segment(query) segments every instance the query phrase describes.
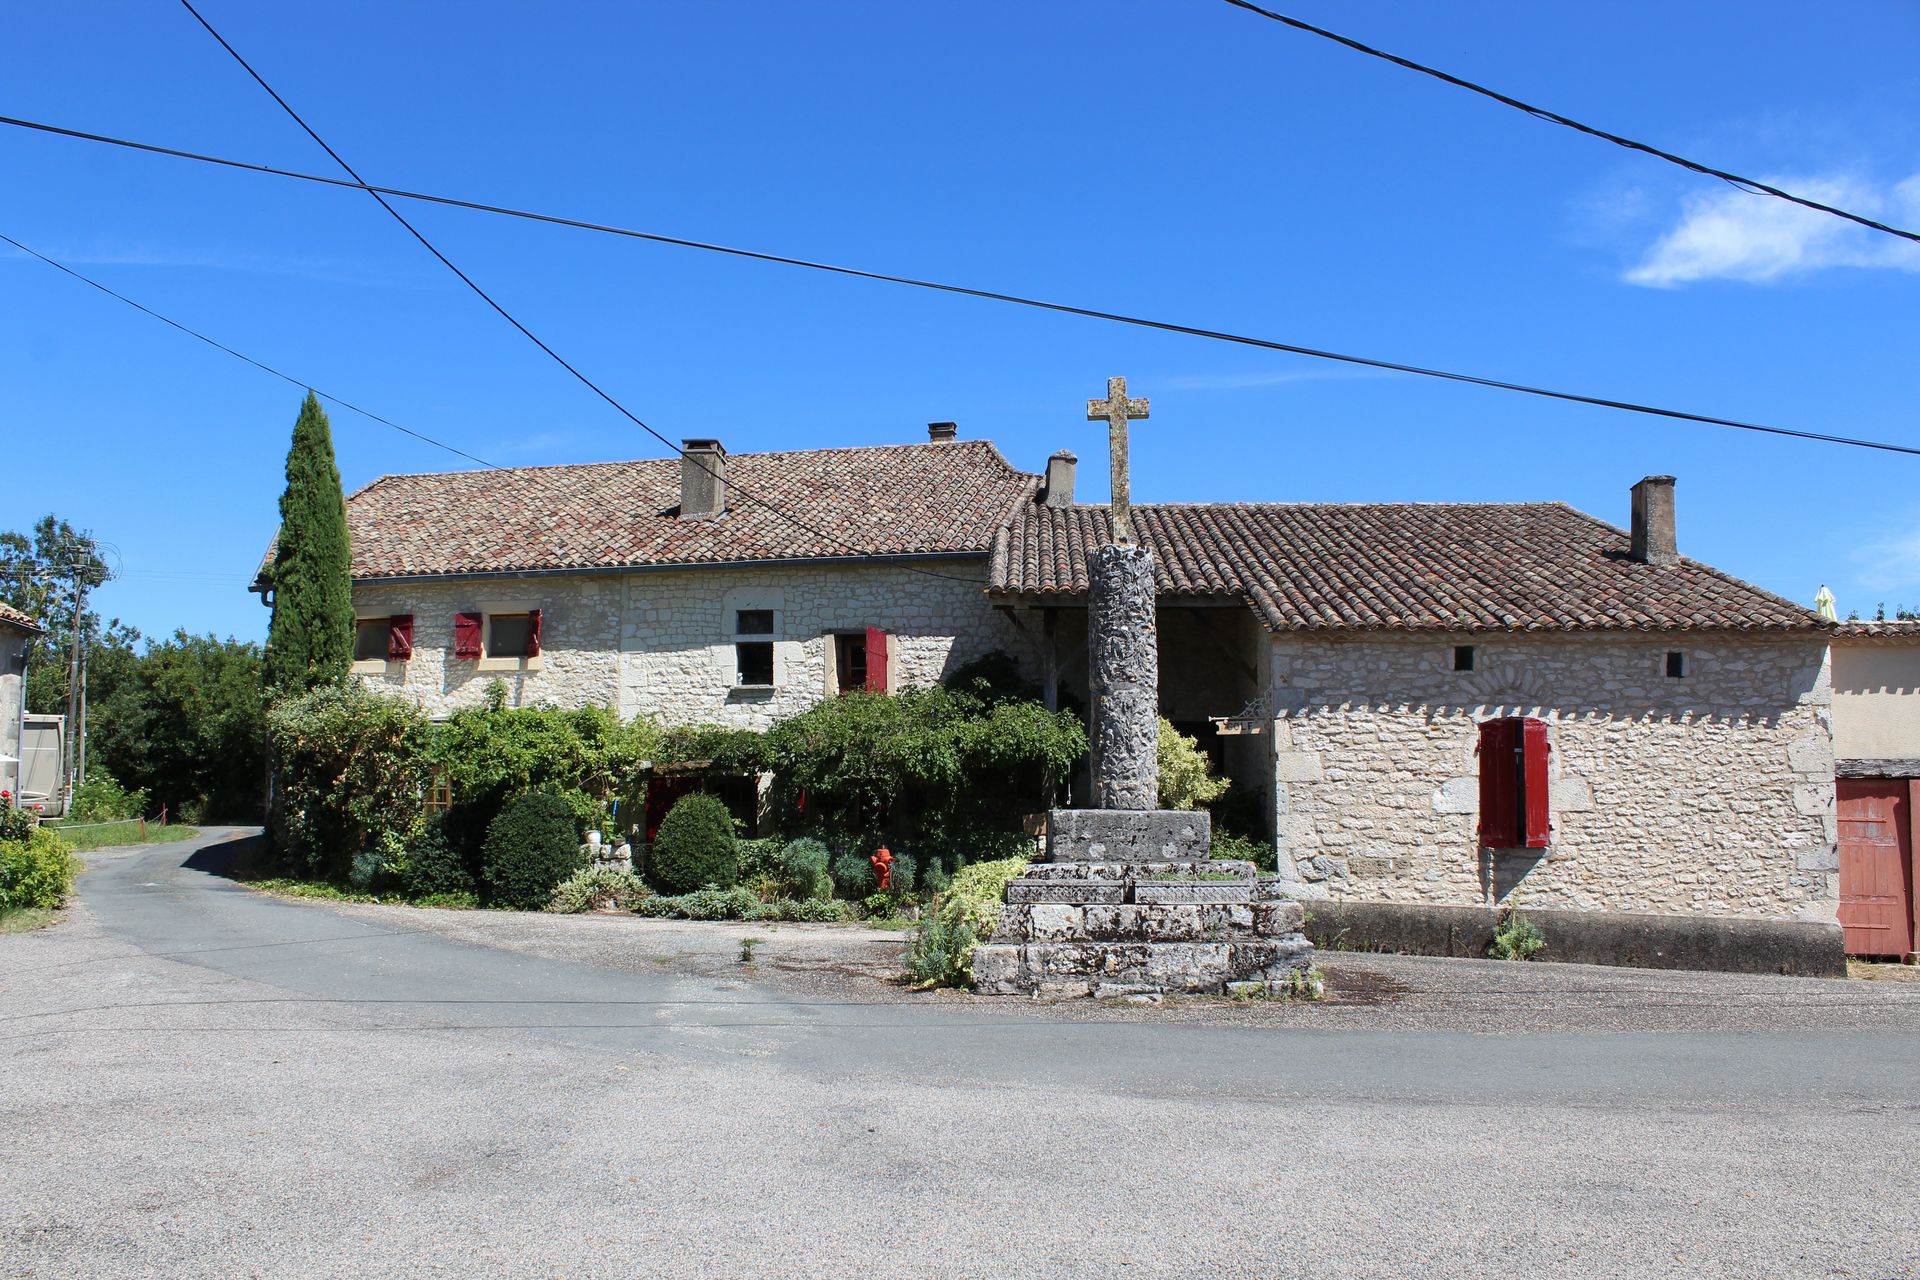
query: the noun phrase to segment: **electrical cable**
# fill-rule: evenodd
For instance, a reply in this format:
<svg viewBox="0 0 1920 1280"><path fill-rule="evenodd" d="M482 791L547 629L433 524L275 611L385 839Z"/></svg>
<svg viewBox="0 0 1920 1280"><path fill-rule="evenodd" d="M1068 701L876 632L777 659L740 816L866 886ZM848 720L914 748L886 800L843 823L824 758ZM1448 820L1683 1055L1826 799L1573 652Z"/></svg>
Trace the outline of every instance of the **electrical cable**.
<svg viewBox="0 0 1920 1280"><path fill-rule="evenodd" d="M165 156L469 210L886 283L941 292L1284 353L1666 419L1902 454L1920 456L1920 447L1754 423L1618 399L1559 390L1166 321L952 284L884 273L457 198L360 183L208 155L0 115L0 124Z"/></svg>
<svg viewBox="0 0 1920 1280"><path fill-rule="evenodd" d="M685 460L727 486L727 492L738 495L798 527L864 559L879 557L761 498L736 482L731 481L648 424L534 333L433 244L373 186L367 184L355 168L336 152L202 15L186 0L179 2L287 114L317 144L353 179L353 185L367 192L412 237L494 311L579 382L616 411ZM915 572L955 581L973 581L908 565Z"/></svg>
<svg viewBox="0 0 1920 1280"><path fill-rule="evenodd" d="M1694 161L1657 147L1592 126L1443 71L1379 49L1356 40L1244 0L1224 0L1229 5L1385 61L1475 93L1549 123L1555 124L1668 162L1701 175L1717 178L1749 193L1767 195L1843 219L1873 230L1920 243L1920 232L1903 229L1748 178Z"/></svg>
<svg viewBox="0 0 1920 1280"><path fill-rule="evenodd" d="M384 418L244 354L192 328L139 303L96 280L0 232L0 240L81 282L216 349L300 388L380 424L490 469L503 469L475 455Z"/></svg>

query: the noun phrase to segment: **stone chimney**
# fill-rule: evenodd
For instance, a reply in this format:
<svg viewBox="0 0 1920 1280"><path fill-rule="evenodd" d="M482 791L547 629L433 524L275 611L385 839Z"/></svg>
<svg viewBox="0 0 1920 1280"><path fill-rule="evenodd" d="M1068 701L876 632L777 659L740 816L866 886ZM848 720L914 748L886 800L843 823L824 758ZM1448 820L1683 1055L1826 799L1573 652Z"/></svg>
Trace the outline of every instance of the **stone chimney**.
<svg viewBox="0 0 1920 1280"><path fill-rule="evenodd" d="M1630 558L1640 562L1656 565L1672 564L1678 562L1675 513L1675 477L1668 475L1645 477L1632 487Z"/></svg>
<svg viewBox="0 0 1920 1280"><path fill-rule="evenodd" d="M944 442L956 440L957 435L957 422L935 422L927 424L930 442Z"/></svg>
<svg viewBox="0 0 1920 1280"><path fill-rule="evenodd" d="M1077 466L1077 458L1072 452L1062 450L1051 455L1047 462L1043 503L1050 507L1068 507L1073 505Z"/></svg>
<svg viewBox="0 0 1920 1280"><path fill-rule="evenodd" d="M685 439L683 445L679 518L685 520L714 518L724 513L726 508L726 453L720 442L713 439Z"/></svg>

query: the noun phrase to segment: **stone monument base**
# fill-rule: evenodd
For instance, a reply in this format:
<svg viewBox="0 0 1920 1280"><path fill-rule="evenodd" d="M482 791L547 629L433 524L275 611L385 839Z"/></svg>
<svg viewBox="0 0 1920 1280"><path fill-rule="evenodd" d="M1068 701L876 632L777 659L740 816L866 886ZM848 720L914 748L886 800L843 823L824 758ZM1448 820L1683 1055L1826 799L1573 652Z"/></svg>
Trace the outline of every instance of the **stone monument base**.
<svg viewBox="0 0 1920 1280"><path fill-rule="evenodd" d="M1302 933L1303 907L1283 897L1278 877L1261 877L1250 862L1209 859L1210 827L1205 813L1108 810L1061 810L1048 814L1048 859L1009 883L997 929L973 954L974 987L979 993L1101 997L1181 993L1297 993L1311 966L1313 948Z"/></svg>

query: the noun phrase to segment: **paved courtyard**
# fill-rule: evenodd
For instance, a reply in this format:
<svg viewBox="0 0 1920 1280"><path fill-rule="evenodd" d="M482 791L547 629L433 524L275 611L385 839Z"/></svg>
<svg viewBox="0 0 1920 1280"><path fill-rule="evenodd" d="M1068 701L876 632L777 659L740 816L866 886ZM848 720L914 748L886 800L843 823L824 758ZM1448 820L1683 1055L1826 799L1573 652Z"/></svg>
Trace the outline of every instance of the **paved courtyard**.
<svg viewBox="0 0 1920 1280"><path fill-rule="evenodd" d="M348 907L271 899L223 879L222 832L194 845L94 854L69 920L41 933L0 936L0 1274L27 1276L1437 1276L1910 1276L1920 1274L1920 1176L1906 1157L1920 1118L1920 986L1330 955L1334 999L1311 1007L1179 1001L1148 1010L1001 1002L887 985L897 941L864 931ZM740 937L762 937L751 969L738 964Z"/></svg>

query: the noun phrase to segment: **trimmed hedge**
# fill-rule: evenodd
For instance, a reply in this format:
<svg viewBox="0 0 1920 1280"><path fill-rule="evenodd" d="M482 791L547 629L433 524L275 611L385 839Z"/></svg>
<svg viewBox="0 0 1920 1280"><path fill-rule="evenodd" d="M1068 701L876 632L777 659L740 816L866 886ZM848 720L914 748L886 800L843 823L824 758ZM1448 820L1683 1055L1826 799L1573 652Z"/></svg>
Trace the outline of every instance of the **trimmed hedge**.
<svg viewBox="0 0 1920 1280"><path fill-rule="evenodd" d="M489 899L496 905L525 910L546 908L558 886L587 863L580 850L574 810L565 798L551 791L529 793L508 802L489 826L483 846L482 876Z"/></svg>
<svg viewBox="0 0 1920 1280"><path fill-rule="evenodd" d="M662 821L653 844L649 861L650 879L663 894L686 894L710 885L728 890L738 882L739 860L732 818L724 803L716 797L695 792L680 798Z"/></svg>
<svg viewBox="0 0 1920 1280"><path fill-rule="evenodd" d="M27 908L49 909L59 906L70 891L80 865L69 843L50 829L42 827L34 830L23 840L0 840L0 910Z"/></svg>
<svg viewBox="0 0 1920 1280"><path fill-rule="evenodd" d="M473 893L476 887L474 878L456 844L449 838L444 815L436 814L422 820L405 845L404 868L399 876L408 895L416 898Z"/></svg>

